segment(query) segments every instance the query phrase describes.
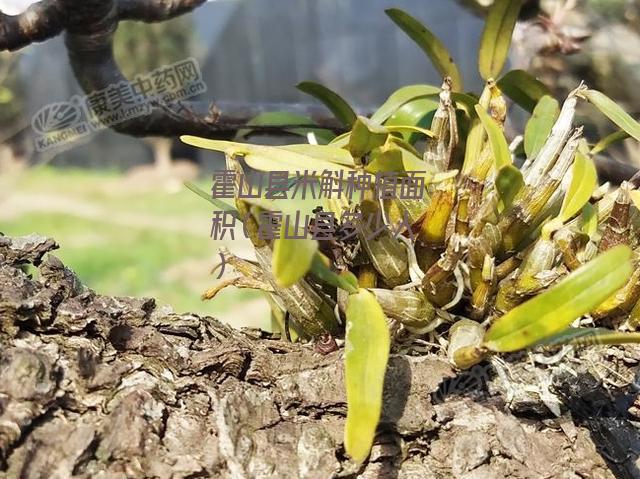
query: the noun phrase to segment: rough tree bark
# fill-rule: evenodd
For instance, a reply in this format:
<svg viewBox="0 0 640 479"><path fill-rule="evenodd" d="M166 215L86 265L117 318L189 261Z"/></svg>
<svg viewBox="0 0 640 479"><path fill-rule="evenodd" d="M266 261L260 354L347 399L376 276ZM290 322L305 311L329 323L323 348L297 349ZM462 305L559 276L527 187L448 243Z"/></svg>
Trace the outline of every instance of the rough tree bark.
<svg viewBox="0 0 640 479"><path fill-rule="evenodd" d="M322 357L305 345L288 344L259 331L237 331L211 318L173 312L156 306L152 299L104 297L81 285L76 276L48 251L58 247L53 240L35 236L13 239L0 237L0 478L185 478L208 477L233 478L314 478L349 477L404 478L451 477L470 478L615 477L637 477L638 432L628 418L608 413L605 419L617 422L608 428L610 447L589 423L593 418L574 410L575 425L568 415L556 419L544 412L540 400L520 401L517 416L509 412L495 379L487 367L465 378L456 375L449 364L437 357L393 355L387 375L383 418L370 460L360 468L346 460L342 446L345 404L341 350ZM40 265L36 280L23 270L26 263ZM604 405L578 391L584 401Z"/></svg>

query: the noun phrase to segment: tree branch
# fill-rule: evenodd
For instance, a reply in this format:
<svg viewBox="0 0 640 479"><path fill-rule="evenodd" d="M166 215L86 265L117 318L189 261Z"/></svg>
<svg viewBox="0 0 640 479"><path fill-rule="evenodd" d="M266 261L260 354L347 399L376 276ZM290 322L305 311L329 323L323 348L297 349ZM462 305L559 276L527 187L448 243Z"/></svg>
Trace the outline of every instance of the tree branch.
<svg viewBox="0 0 640 479"><path fill-rule="evenodd" d="M64 0L42 0L29 6L26 11L16 15L7 15L0 12L0 51L8 50L12 51L25 47L32 43L44 41L60 34L66 29L81 26L77 20L88 19L87 14L93 14L97 19L106 7L110 9L115 7L117 20L135 20L147 22L157 22L166 20L189 12L203 4L207 0L120 0L103 2Z"/></svg>
<svg viewBox="0 0 640 479"><path fill-rule="evenodd" d="M118 12L120 20L138 20L146 22L157 22L166 20L173 17L178 16L191 11L204 3L207 0L153 0L149 1L145 0L118 0Z"/></svg>
<svg viewBox="0 0 640 479"><path fill-rule="evenodd" d="M16 50L32 43L46 40L66 31L66 46L73 71L84 92L88 94L126 80L113 57L113 36L120 20L135 20L147 22L163 21L188 12L203 4L203 0L43 0L32 5L23 13L13 16L0 13L0 50ZM320 127L341 131L341 126L326 108L316 105L262 105L220 102L181 102L166 104L155 102L150 114L138 117L116 124L111 128L121 133L134 136L177 136L183 134L191 134L210 137L230 137L252 118L266 111L287 111L308 116ZM632 176L637 169L611 159L597 158L596 162L602 179L618 183Z"/></svg>
<svg viewBox="0 0 640 479"><path fill-rule="evenodd" d="M0 50L15 50L33 42L46 40L66 30L65 40L72 69L83 91L87 94L127 80L114 60L113 51L113 36L121 19L138 20L148 22L162 21L188 12L202 4L204 0L44 0L33 5L24 13L14 16L0 14L3 21L0 30ZM150 114L133 118L112 126L115 131L134 136L177 136L183 134L192 134L211 137L227 137L232 135L251 118L266 111L286 110L309 116L319 126L341 131L340 125L324 107L317 105L260 105L229 102L189 102L161 103L154 101Z"/></svg>
<svg viewBox="0 0 640 479"><path fill-rule="evenodd" d="M8 50L13 51L25 47L32 43L44 41L61 33L64 29L62 10L59 0L42 0L40 2L30 5L26 11L20 14L12 16L0 12L0 51Z"/></svg>

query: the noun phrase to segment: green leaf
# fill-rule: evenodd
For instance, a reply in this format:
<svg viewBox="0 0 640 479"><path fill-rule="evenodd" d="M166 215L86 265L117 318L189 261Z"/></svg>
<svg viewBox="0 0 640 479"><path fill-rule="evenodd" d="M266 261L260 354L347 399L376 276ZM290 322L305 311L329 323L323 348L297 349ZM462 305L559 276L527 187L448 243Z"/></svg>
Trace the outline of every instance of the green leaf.
<svg viewBox="0 0 640 479"><path fill-rule="evenodd" d="M283 287L290 287L305 276L310 269L314 257L318 249L318 242L308 238L286 238L286 222L283 220L279 238L274 240L273 246L272 265L272 271L279 285ZM289 232L292 236L298 233L290 228Z"/></svg>
<svg viewBox="0 0 640 479"><path fill-rule="evenodd" d="M412 100L404 104L394 113L388 119L385 123L385 127L389 128L396 126L415 126L424 128L430 126L432 122L433 116L438 107L437 97L425 97ZM411 142L417 140L418 135L410 132L405 132L401 134L405 141Z"/></svg>
<svg viewBox="0 0 640 479"><path fill-rule="evenodd" d="M511 43L513 32L522 4L522 0L495 0L489 11L481 38L478 59L479 70L481 77L485 80L498 77L502 70L506 61Z"/></svg>
<svg viewBox="0 0 640 479"><path fill-rule="evenodd" d="M474 167L480 157L486 141L486 133L482 124L479 119L475 119L470 122L469 130L467 135L462 170L463 174L468 174Z"/></svg>
<svg viewBox="0 0 640 479"><path fill-rule="evenodd" d="M346 132L338 136L332 140L328 145L336 147L341 148L345 148L348 144L350 137L350 132Z"/></svg>
<svg viewBox="0 0 640 479"><path fill-rule="evenodd" d="M400 9L392 8L384 11L391 19L398 26L426 53L442 77L450 76L452 83L452 91L461 91L463 87L460 73L449 52L443 43L418 20Z"/></svg>
<svg viewBox="0 0 640 479"><path fill-rule="evenodd" d="M12 91L6 87L0 86L0 104L7 104L13 101L14 95Z"/></svg>
<svg viewBox="0 0 640 479"><path fill-rule="evenodd" d="M348 288L341 288L350 293L356 293L359 287L359 283L358 279L354 274L347 270L340 272L339 277L347 282L351 286Z"/></svg>
<svg viewBox="0 0 640 479"><path fill-rule="evenodd" d="M390 339L389 330L384 312L371 292L362 289L348 297L346 309L345 373L347 400L347 415L344 440L346 452L354 461L361 463L368 457L373 443L382 408L384 378L389 355Z"/></svg>
<svg viewBox="0 0 640 479"><path fill-rule="evenodd" d="M396 149L400 150L404 172L422 172L422 176L424 176L427 181L432 176L427 172L428 167L418 152L409 144L400 138L392 137L388 145L388 149Z"/></svg>
<svg viewBox="0 0 640 479"><path fill-rule="evenodd" d="M536 106L531 117L527 123L524 138L524 147L527 158L534 158L539 152L546 141L560 113L560 107L558 101L551 97L545 95L540 100Z"/></svg>
<svg viewBox="0 0 640 479"><path fill-rule="evenodd" d="M383 145L389 136L389 131L384 127L362 116L358 116L356 121L353 126L347 148L353 157L358 159L363 157L374 149Z"/></svg>
<svg viewBox="0 0 640 479"><path fill-rule="evenodd" d="M476 105L475 109L481 122L487 133L495 163L496 171L500 171L503 167L511 164L512 162L510 150L503 132L501 128L487 113L480 105Z"/></svg>
<svg viewBox="0 0 640 479"><path fill-rule="evenodd" d="M631 201L638 210L640 210L640 191L636 190L631 190L629 193Z"/></svg>
<svg viewBox="0 0 640 479"><path fill-rule="evenodd" d="M355 162L349 151L334 145L322 145L300 144L293 144L289 145L278 146L278 148L292 152L302 154L316 159L350 167L355 167ZM314 165L310 163L309 167L314 167Z"/></svg>
<svg viewBox="0 0 640 479"><path fill-rule="evenodd" d="M569 328L535 345L537 347L544 347L566 345L591 346L594 345L615 345L635 343L640 343L640 333L629 333L614 331L604 328Z"/></svg>
<svg viewBox="0 0 640 479"><path fill-rule="evenodd" d="M392 132L404 132L417 133L431 138L435 136L433 132L430 130L411 125L391 125L393 126L386 125L387 129Z"/></svg>
<svg viewBox="0 0 640 479"><path fill-rule="evenodd" d="M415 147L403 139L397 136L390 136L387 146L395 146L405 150L410 153L416 159L421 162L422 166L418 169L422 169L424 166L424 161L421 154L417 151Z"/></svg>
<svg viewBox="0 0 640 479"><path fill-rule="evenodd" d="M618 142L626 139L631 136L625 131L620 130L608 135L602 139L591 149L590 154L592 155L596 155L603 152L610 146Z"/></svg>
<svg viewBox="0 0 640 479"><path fill-rule="evenodd" d="M582 209L580 221L580 231L592 238L597 231L598 225L598 217L597 210L594 206L587 202Z"/></svg>
<svg viewBox="0 0 640 479"><path fill-rule="evenodd" d="M484 347L492 351L501 352L511 352L523 349L565 330L573 321L592 310L614 293L627 282L633 270L630 259L632 252L627 246L619 245L599 255L594 259L572 272L553 287L516 307L500 318L491 326L484 338Z"/></svg>
<svg viewBox="0 0 640 479"><path fill-rule="evenodd" d="M635 120L618 105L612 100L602 93L596 90L587 90L579 93L591 103L614 123L623 130L638 141L640 141L640 124Z"/></svg>
<svg viewBox="0 0 640 479"><path fill-rule="evenodd" d="M329 159L324 160L319 158L288 149L278 147L240 143L218 140L213 140L191 136L181 136L181 140L185 143L194 146L221 152L234 156L238 155L243 156L246 163L252 168L263 171L287 171L291 176L305 170L320 172L324 170L335 171L349 171L353 169L339 163L332 163ZM320 148L325 148L330 152L336 146L322 145L316 145L315 152Z"/></svg>
<svg viewBox="0 0 640 479"><path fill-rule="evenodd" d="M326 283L337 288L340 288L350 293L357 292L358 286L357 278L353 274L346 272L340 275L336 274L329 266L329 261L325 256L320 253L316 253L313 258L310 270L317 278Z"/></svg>
<svg viewBox="0 0 640 479"><path fill-rule="evenodd" d="M237 138L245 138L257 130L253 127L272 127L276 128L284 126L283 131L307 138L307 133L313 133L317 139L325 143L329 143L336 135L329 130L318 128L292 127L286 127L293 125L304 125L315 126L314 121L306 116L285 112L265 112L249 120L248 127L238 130L237 134Z"/></svg>
<svg viewBox="0 0 640 479"><path fill-rule="evenodd" d="M476 112L474 103L473 110L476 117L471 120L469 124L469 129L467 133L462 171L463 175L469 174L474 168L481 156L487 137L485 130ZM484 89L478 103L484 108L488 108L491 93L488 84Z"/></svg>
<svg viewBox="0 0 640 479"><path fill-rule="evenodd" d="M440 93L441 88L434 86L417 84L419 85L409 85L401 88L392 93L389 97L371 117L371 121L381 124L384 122L402 106L407 103L414 100L427 97L432 97Z"/></svg>
<svg viewBox="0 0 640 479"><path fill-rule="evenodd" d="M396 144L375 149L371 154L370 161L365 167L365 171L371 174L386 172L395 172L402 173L408 171L425 171L426 165L423 160L410 151Z"/></svg>
<svg viewBox="0 0 640 479"><path fill-rule="evenodd" d="M476 116L475 109L475 105L479 102L479 98L470 94L460 93L456 92L452 92L451 96L456 104L456 108L463 111L468 115L473 118Z"/></svg>
<svg viewBox="0 0 640 479"><path fill-rule="evenodd" d="M511 206L516 195L524 185L524 180L522 174L519 169L512 165L506 165L500 169L496 177L495 184L501 203L501 211L507 210Z"/></svg>
<svg viewBox="0 0 640 479"><path fill-rule="evenodd" d="M400 172L404 171L404 167L402 159L402 151L398 148L378 148L371 153L369 162L365 167L365 171L373 175L383 172Z"/></svg>
<svg viewBox="0 0 640 479"><path fill-rule="evenodd" d="M551 96L550 90L541 82L524 70L512 70L503 76L498 82L498 86L502 92L527 111L532 112L542 97L546 95Z"/></svg>
<svg viewBox="0 0 640 479"><path fill-rule="evenodd" d="M197 195L209 202L221 211L229 212L237 219L241 219L238 212L235 207L217 198L213 198L212 195L203 190L193 183L191 182L185 182L184 185L190 190Z"/></svg>
<svg viewBox="0 0 640 479"><path fill-rule="evenodd" d="M335 116L339 121L347 127L351 128L356 120L357 115L348 103L339 95L323 85L314 82L306 81L298 84L296 88L314 97L323 103Z"/></svg>
<svg viewBox="0 0 640 479"><path fill-rule="evenodd" d="M597 185L597 174L595 165L591 159L579 152L576 152L573 166L571 183L563 201L559 217L563 223L570 219L574 215L588 202L593 192Z"/></svg>

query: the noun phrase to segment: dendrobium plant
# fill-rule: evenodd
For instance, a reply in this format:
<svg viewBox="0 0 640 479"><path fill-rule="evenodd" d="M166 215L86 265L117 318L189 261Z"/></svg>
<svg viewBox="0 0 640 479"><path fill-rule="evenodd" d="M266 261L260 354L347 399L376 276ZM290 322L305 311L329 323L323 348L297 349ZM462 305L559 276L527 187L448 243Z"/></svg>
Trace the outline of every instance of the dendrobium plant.
<svg viewBox="0 0 640 479"><path fill-rule="evenodd" d="M266 211L292 212L290 201L236 196L233 206L187 185L241 221L256 251L256 263L225 253L225 257L239 274L204 293L208 300L226 286L260 289L268 296L280 329L288 339L321 342L343 336L348 410L345 431L345 450L357 463L367 459L381 413L383 384L390 349L400 332L417 336L435 334L448 344L448 359L459 369L469 368L493 355L531 348L567 344L615 344L640 341L640 333L631 332L640 325L639 177L617 187L599 186L593 157L626 136L640 140L640 124L603 94L580 84L560 105L543 84L524 71L516 70L502 75L521 1L496 0L489 12L479 48L479 71L486 84L480 95L464 92L462 78L446 47L419 21L399 9L386 10L387 15L427 54L443 78L443 85L411 85L400 88L370 117L358 116L345 100L324 86L307 81L297 86L326 104L347 131L339 136L314 126L310 119L279 112L263 114L251 124L285 125L288 132L314 138L319 144L265 146L184 136L184 143L225 153L228 168L236 173L236 193L246 167L262 171L285 171L291 177L304 170L335 173L336 184L349 175L390 173L425 182L424 194L417 198L380 198L373 188L363 188L356 197L324 198L321 207L339 220L356 211L364 221L380 215L389 227L409 218L398 236L385 229L372 239L366 228L330 241L287 237L292 222L282 221L280 238L269 241L257 235ZM574 122L577 102L588 101L621 129L591 146ZM509 144L503 131L509 108L508 99L531 114L522 135ZM586 314L595 322L606 320L614 329L579 326Z"/></svg>

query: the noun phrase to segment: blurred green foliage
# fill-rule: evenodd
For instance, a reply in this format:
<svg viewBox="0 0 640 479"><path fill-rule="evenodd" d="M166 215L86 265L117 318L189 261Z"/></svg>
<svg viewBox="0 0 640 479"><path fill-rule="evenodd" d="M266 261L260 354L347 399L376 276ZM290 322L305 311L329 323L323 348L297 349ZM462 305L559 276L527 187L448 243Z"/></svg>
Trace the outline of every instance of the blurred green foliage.
<svg viewBox="0 0 640 479"><path fill-rule="evenodd" d="M210 228L207 220L211 207L185 188L173 194L156 187L144 190L130 187L124 178L114 173L83 170L66 170L44 167L28 171L16 186L12 201L0 214L0 231L10 236L25 235L35 232L55 238L62 247L55 253L78 274L83 283L102 294L155 297L159 304L169 304L177 311L211 315L231 322L236 326L269 326L268 307L261 293L248 290L228 289L212 302L203 303L199 295L215 280L208 272L219 260L216 251L220 243L215 243L208 237ZM234 313L240 303L255 314ZM242 238L237 237L232 249L242 246ZM208 189L204 180L201 187Z"/></svg>
<svg viewBox="0 0 640 479"><path fill-rule="evenodd" d="M125 76L130 79L139 74L144 74L164 65L170 64L184 59L191 56L191 52L193 33L190 17L182 16L163 22L149 24L138 22L121 22L115 36L114 45L114 55Z"/></svg>
<svg viewBox="0 0 640 479"><path fill-rule="evenodd" d="M24 91L18 73L17 67L19 55L2 53L0 56L0 128L3 128L14 123L19 117L23 115L24 103Z"/></svg>

